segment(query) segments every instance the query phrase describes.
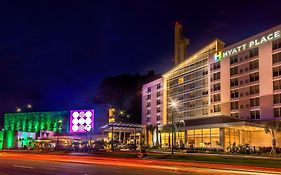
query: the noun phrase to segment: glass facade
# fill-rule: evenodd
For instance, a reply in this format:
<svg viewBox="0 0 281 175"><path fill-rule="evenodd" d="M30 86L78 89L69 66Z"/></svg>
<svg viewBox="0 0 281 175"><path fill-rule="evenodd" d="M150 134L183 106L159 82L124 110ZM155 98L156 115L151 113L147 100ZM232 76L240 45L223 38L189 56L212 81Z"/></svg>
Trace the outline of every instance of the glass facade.
<svg viewBox="0 0 281 175"><path fill-rule="evenodd" d="M219 132L219 128L210 128L208 129L202 129L188 130L187 133L188 147L201 147L216 148L220 148L220 141Z"/></svg>

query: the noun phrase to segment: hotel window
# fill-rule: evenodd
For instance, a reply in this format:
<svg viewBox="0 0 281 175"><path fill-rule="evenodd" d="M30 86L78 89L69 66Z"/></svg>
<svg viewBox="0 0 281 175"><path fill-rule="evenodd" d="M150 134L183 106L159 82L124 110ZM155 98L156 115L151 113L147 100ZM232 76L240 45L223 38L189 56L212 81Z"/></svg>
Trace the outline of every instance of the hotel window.
<svg viewBox="0 0 281 175"><path fill-rule="evenodd" d="M212 97L214 97L214 102L220 101L221 99L221 94L216 94Z"/></svg>
<svg viewBox="0 0 281 175"><path fill-rule="evenodd" d="M250 79L250 82L258 81L259 79L259 73L257 72L255 73L253 73L249 75Z"/></svg>
<svg viewBox="0 0 281 175"><path fill-rule="evenodd" d="M231 98L238 98L239 95L238 90L235 90L231 91Z"/></svg>
<svg viewBox="0 0 281 175"><path fill-rule="evenodd" d="M230 80L231 87L238 86L238 78L235 78L233 79Z"/></svg>
<svg viewBox="0 0 281 175"><path fill-rule="evenodd" d="M147 100L150 100L151 98L151 94L147 95Z"/></svg>
<svg viewBox="0 0 281 175"><path fill-rule="evenodd" d="M257 94L259 93L259 85L253 85L255 86L250 86L249 90L250 88L250 95Z"/></svg>
<svg viewBox="0 0 281 175"><path fill-rule="evenodd" d="M220 83L215 83L217 84L213 84L213 91L217 91L220 90Z"/></svg>
<svg viewBox="0 0 281 175"><path fill-rule="evenodd" d="M231 76L237 74L238 74L238 66L235 67L231 68L230 69L230 74Z"/></svg>
<svg viewBox="0 0 281 175"><path fill-rule="evenodd" d="M212 64L213 70L219 69L220 67L220 62L218 62L220 61L216 62Z"/></svg>
<svg viewBox="0 0 281 175"><path fill-rule="evenodd" d="M151 87L148 87L147 90L147 92L151 92Z"/></svg>
<svg viewBox="0 0 281 175"><path fill-rule="evenodd" d="M250 100L250 107L255 107L260 105L259 100L259 98L253 98L251 99Z"/></svg>
<svg viewBox="0 0 281 175"><path fill-rule="evenodd" d="M249 66L250 70L257 69L259 66L259 60L257 60L249 62Z"/></svg>
<svg viewBox="0 0 281 175"><path fill-rule="evenodd" d="M274 108L274 117L277 118L281 117L281 108Z"/></svg>
<svg viewBox="0 0 281 175"><path fill-rule="evenodd" d="M250 111L250 113L251 119L256 120L256 119L260 119L260 110L255 110L257 111Z"/></svg>
<svg viewBox="0 0 281 175"><path fill-rule="evenodd" d="M233 64L238 62L238 56L234 56L230 57L230 64Z"/></svg>
<svg viewBox="0 0 281 175"><path fill-rule="evenodd" d="M159 90L157 93L157 97L160 97L161 96L161 92Z"/></svg>
<svg viewBox="0 0 281 175"><path fill-rule="evenodd" d="M237 101L233 102L231 102L231 110L239 109L239 102Z"/></svg>
<svg viewBox="0 0 281 175"><path fill-rule="evenodd" d="M157 85L157 89L160 89L161 88L161 84L159 82Z"/></svg>
<svg viewBox="0 0 281 175"><path fill-rule="evenodd" d="M157 121L160 121L161 119L161 115L157 115Z"/></svg>
<svg viewBox="0 0 281 175"><path fill-rule="evenodd" d="M151 102L147 102L146 108L147 107L151 107Z"/></svg>
<svg viewBox="0 0 281 175"><path fill-rule="evenodd" d="M275 50L281 48L281 39L279 39L272 42L272 50Z"/></svg>
<svg viewBox="0 0 281 175"><path fill-rule="evenodd" d="M272 55L272 60L273 64L281 61L281 52L277 53Z"/></svg>
<svg viewBox="0 0 281 175"><path fill-rule="evenodd" d="M151 111L149 110L147 110L147 115L150 115L151 113Z"/></svg>
<svg viewBox="0 0 281 175"><path fill-rule="evenodd" d="M219 103L218 105L214 105L214 112L220 112L221 111L221 107Z"/></svg>
<svg viewBox="0 0 281 175"><path fill-rule="evenodd" d="M160 105L161 103L160 99L157 99L157 105Z"/></svg>
<svg viewBox="0 0 281 175"><path fill-rule="evenodd" d="M249 50L249 58L257 56L259 53L259 49L257 46L256 48Z"/></svg>
<svg viewBox="0 0 281 175"><path fill-rule="evenodd" d="M274 103L275 104L281 103L281 94L274 94L274 101L273 99Z"/></svg>
<svg viewBox="0 0 281 175"><path fill-rule="evenodd" d="M231 117L239 118L239 113L231 113Z"/></svg>
<svg viewBox="0 0 281 175"><path fill-rule="evenodd" d="M219 80L220 78L220 72L216 72L218 73L214 73L213 76L213 80L216 81L214 80Z"/></svg>
<svg viewBox="0 0 281 175"><path fill-rule="evenodd" d="M182 77L181 76L178 80L178 84L180 84L184 83L184 78Z"/></svg>
<svg viewBox="0 0 281 175"><path fill-rule="evenodd" d="M273 82L273 89L276 90L281 89L281 80L277 80Z"/></svg>
<svg viewBox="0 0 281 175"><path fill-rule="evenodd" d="M160 113L161 111L160 107L157 107L157 113Z"/></svg>
<svg viewBox="0 0 281 175"><path fill-rule="evenodd" d="M273 77L280 76L281 74L281 66L277 66L279 67L274 67L273 70Z"/></svg>
<svg viewBox="0 0 281 175"><path fill-rule="evenodd" d="M147 122L151 122L151 117L147 117Z"/></svg>
<svg viewBox="0 0 281 175"><path fill-rule="evenodd" d="M207 115L208 113L208 108L204 108L203 110L202 108L202 115Z"/></svg>

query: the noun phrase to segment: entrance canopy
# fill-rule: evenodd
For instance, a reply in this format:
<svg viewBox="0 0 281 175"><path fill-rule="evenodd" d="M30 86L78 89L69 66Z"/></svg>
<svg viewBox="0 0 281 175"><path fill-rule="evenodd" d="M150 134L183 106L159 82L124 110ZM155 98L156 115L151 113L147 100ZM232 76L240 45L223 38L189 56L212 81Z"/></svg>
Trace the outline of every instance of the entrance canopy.
<svg viewBox="0 0 281 175"><path fill-rule="evenodd" d="M110 133L113 127L114 132L115 131L126 131L131 132L129 131L136 130L137 132L141 132L142 130L142 125L138 124L129 123L115 122L111 122L113 123L109 123L101 127L102 132L103 131L107 131L105 132L109 131Z"/></svg>

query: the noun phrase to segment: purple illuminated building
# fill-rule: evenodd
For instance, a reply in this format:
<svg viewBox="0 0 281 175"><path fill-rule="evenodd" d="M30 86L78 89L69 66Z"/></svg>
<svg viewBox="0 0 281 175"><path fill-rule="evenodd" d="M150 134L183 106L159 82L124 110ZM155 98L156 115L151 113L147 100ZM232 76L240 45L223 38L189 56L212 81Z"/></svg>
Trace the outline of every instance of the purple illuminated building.
<svg viewBox="0 0 281 175"><path fill-rule="evenodd" d="M94 110L71 110L70 113L70 133L82 133L92 131L90 130L94 129Z"/></svg>

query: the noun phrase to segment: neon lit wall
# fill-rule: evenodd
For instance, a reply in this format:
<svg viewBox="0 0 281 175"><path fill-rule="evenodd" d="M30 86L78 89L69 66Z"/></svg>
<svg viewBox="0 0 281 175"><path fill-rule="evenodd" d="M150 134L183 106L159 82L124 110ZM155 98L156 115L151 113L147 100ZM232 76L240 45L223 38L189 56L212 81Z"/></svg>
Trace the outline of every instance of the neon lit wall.
<svg viewBox="0 0 281 175"><path fill-rule="evenodd" d="M6 136L6 147L9 148L13 148L14 144L14 132L15 131L9 130L5 132Z"/></svg>
<svg viewBox="0 0 281 175"><path fill-rule="evenodd" d="M4 131L0 131L0 149L3 149L4 139Z"/></svg>
<svg viewBox="0 0 281 175"><path fill-rule="evenodd" d="M27 132L38 132L41 130L45 130L59 132L66 131L69 127L68 125L69 121L68 119L69 113L65 111L61 112L42 112L20 113L15 113L5 114L4 119L4 126L5 130L9 130Z"/></svg>
<svg viewBox="0 0 281 175"><path fill-rule="evenodd" d="M85 132L90 131L93 129L94 129L94 110L71 110L70 113L70 132L81 133Z"/></svg>

